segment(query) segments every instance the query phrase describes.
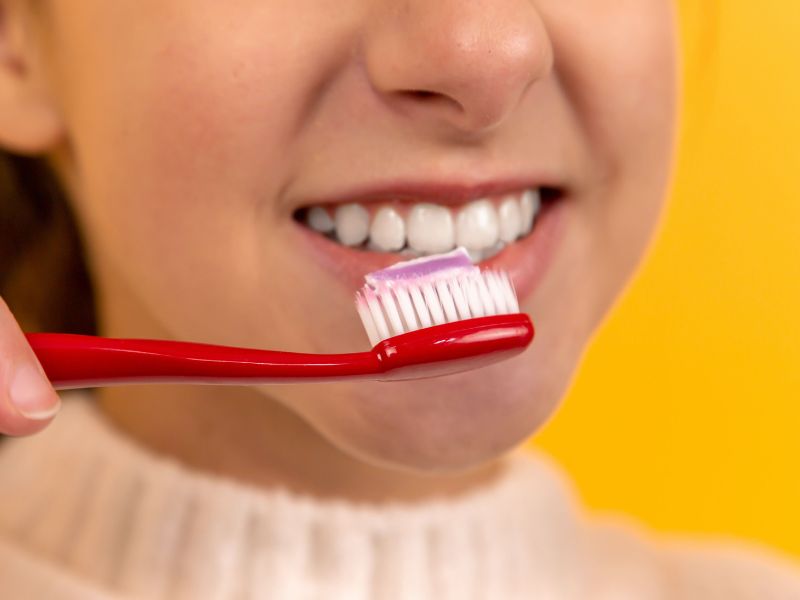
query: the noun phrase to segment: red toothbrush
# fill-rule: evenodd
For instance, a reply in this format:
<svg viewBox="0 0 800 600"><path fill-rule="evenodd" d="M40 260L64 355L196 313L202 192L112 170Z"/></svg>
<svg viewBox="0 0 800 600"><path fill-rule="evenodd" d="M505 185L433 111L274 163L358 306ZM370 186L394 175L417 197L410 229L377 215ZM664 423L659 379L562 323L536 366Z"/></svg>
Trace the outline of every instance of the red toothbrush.
<svg viewBox="0 0 800 600"><path fill-rule="evenodd" d="M451 374L488 365L521 353L533 340L534 328L528 316L521 313L509 278L504 273L480 272L465 255L457 251L448 255L410 261L367 276L367 285L357 294L357 307L373 346L370 351L344 354L311 354L241 348L165 340L119 339L52 333L27 334L27 338L53 385L59 389L144 383L259 384L369 380L385 381L424 378Z"/></svg>

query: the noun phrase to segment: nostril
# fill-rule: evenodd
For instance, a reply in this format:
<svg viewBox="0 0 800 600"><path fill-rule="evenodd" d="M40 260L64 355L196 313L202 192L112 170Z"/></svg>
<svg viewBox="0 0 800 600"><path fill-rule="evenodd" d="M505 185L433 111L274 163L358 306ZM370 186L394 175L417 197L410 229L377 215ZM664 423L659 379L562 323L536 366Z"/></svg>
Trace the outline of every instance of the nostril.
<svg viewBox="0 0 800 600"><path fill-rule="evenodd" d="M439 107L448 107L455 110L460 113L463 109L456 99L445 94L433 91L422 89L410 89L408 90L398 90L397 95L402 101L412 105L425 106L430 108Z"/></svg>
<svg viewBox="0 0 800 600"><path fill-rule="evenodd" d="M410 98L421 100L427 100L435 97L438 95L437 93L425 90L411 90L405 93Z"/></svg>

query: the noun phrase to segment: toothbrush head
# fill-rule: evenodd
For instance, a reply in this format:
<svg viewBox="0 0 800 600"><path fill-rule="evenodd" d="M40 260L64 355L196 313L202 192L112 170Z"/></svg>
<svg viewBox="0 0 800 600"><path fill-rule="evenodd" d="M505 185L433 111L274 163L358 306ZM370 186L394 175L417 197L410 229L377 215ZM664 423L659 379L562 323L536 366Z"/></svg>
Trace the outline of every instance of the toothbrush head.
<svg viewBox="0 0 800 600"><path fill-rule="evenodd" d="M404 379L453 373L484 366L522 352L532 341L534 329L528 316L521 313L512 282L506 273L499 271L482 271L472 263L464 248L459 248L453 252L407 261L366 276L366 284L356 295L356 307L371 343L386 370L387 379Z"/></svg>
<svg viewBox="0 0 800 600"><path fill-rule="evenodd" d="M472 263L465 249L460 248L450 253L405 261L366 276L366 283L356 295L356 307L372 346L391 337L433 326L490 316L519 313L519 306L512 282L505 272L482 271Z"/></svg>

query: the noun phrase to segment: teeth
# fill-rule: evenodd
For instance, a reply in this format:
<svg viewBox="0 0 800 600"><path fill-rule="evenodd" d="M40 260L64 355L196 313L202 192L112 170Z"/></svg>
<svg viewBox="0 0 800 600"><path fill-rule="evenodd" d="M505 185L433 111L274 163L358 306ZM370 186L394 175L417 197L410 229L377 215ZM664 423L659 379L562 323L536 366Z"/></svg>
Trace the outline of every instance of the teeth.
<svg viewBox="0 0 800 600"><path fill-rule="evenodd" d="M307 212L306 220L309 227L318 232L326 234L333 232L335 228L335 224L333 220L326 209L317 206L312 208Z"/></svg>
<svg viewBox="0 0 800 600"><path fill-rule="evenodd" d="M500 241L491 247L483 250L483 255L482 260L486 260L492 258L505 248L506 244L505 242Z"/></svg>
<svg viewBox="0 0 800 600"><path fill-rule="evenodd" d="M472 264L477 264L483 260L484 250L466 249L470 259L474 263Z"/></svg>
<svg viewBox="0 0 800 600"><path fill-rule="evenodd" d="M455 246L455 234L452 216L447 208L432 204L422 203L414 206L409 214L407 228L408 244L411 249L424 254L442 253L452 250Z"/></svg>
<svg viewBox="0 0 800 600"><path fill-rule="evenodd" d="M404 219L400 216L398 212L391 208L386 207L380 209L374 217L369 231L370 243L377 249L381 251L399 251L405 246L406 238L406 227Z"/></svg>
<svg viewBox="0 0 800 600"><path fill-rule="evenodd" d="M493 257L503 250L507 244L502 241L498 241L496 244L489 248L476 250L472 249L466 249L470 259L475 265L485 260L487 260Z"/></svg>
<svg viewBox="0 0 800 600"><path fill-rule="evenodd" d="M483 249L492 247L498 241L499 233L499 225L497 213L492 203L488 200L479 200L469 204L459 212L456 223L456 242L458 246L462 246L468 249Z"/></svg>
<svg viewBox="0 0 800 600"><path fill-rule="evenodd" d="M369 214L365 208L358 204L347 204L336 208L335 217L336 236L340 243L350 246L357 246L362 244L367 238L369 234Z"/></svg>
<svg viewBox="0 0 800 600"><path fill-rule="evenodd" d="M541 207L541 197L538 190L526 190L523 194L520 200L520 206L522 229L522 235L527 235L532 230L535 219Z"/></svg>
<svg viewBox="0 0 800 600"><path fill-rule="evenodd" d="M520 204L515 197L507 197L501 204L499 210L499 236L501 241L508 243L513 242L520 234L522 230L522 220Z"/></svg>
<svg viewBox="0 0 800 600"><path fill-rule="evenodd" d="M381 207L371 215L365 207L357 203L340 205L331 213L327 208L320 206L309 207L305 214L305 222L309 228L334 238L344 245L382 252L397 252L404 256L416 256L447 252L458 246L466 248L474 264L494 256L509 244L531 232L541 207L541 196L539 190L528 190L520 194L515 194L496 199L484 199L473 201L459 210L431 203L419 203L411 206L405 217L396 204Z"/></svg>

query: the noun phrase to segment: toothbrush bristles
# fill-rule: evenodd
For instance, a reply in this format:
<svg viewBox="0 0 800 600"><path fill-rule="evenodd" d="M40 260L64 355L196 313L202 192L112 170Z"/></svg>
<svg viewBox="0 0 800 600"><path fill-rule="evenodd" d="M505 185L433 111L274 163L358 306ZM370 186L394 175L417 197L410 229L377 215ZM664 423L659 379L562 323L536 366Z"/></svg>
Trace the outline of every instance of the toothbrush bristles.
<svg viewBox="0 0 800 600"><path fill-rule="evenodd" d="M507 273L500 271L475 271L452 272L438 276L428 276L417 280L413 279L386 281L365 285L356 295L356 307L370 341L373 347L384 339L425 327L478 317L518 313L519 307L513 284Z"/></svg>

